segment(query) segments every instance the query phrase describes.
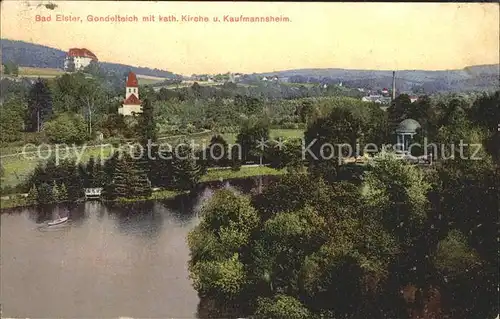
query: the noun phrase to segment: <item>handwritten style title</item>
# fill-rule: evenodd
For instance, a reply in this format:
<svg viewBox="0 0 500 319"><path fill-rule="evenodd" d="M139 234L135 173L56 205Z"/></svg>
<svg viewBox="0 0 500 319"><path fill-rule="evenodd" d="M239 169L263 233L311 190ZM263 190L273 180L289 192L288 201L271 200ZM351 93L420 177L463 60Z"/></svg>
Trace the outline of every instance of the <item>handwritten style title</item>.
<svg viewBox="0 0 500 319"><path fill-rule="evenodd" d="M51 15L35 15L35 21L40 22L105 22L117 23L128 22L182 22L196 22L209 23L207 22L224 23L252 23L259 22L263 23L282 22L291 22L290 18L282 15L278 16L243 16L245 15L235 16L227 15L210 17L204 16L180 15L169 15L165 16L159 15L151 15L139 17L135 15L118 15L120 14L102 16L90 15L86 16L84 20L81 16L57 14L53 16Z"/></svg>

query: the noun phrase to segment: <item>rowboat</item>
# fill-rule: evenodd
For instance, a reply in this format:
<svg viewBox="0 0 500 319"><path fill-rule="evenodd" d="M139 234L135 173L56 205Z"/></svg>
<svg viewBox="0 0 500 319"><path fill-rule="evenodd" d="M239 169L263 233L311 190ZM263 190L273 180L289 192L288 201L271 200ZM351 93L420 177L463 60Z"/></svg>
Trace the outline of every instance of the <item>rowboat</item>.
<svg viewBox="0 0 500 319"><path fill-rule="evenodd" d="M48 223L48 226L53 226L61 224L67 222L68 218L69 217L62 217L60 218L59 218Z"/></svg>

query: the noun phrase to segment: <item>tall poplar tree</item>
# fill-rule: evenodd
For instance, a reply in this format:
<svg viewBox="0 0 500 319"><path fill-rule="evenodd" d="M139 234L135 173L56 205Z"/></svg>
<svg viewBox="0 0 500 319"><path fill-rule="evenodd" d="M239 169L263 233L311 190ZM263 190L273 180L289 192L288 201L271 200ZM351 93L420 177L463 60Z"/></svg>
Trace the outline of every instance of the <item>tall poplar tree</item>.
<svg viewBox="0 0 500 319"><path fill-rule="evenodd" d="M46 80L43 80L39 78L30 90L28 98L28 110L27 127L29 131L36 132L40 131L44 122L49 119L52 113L52 96Z"/></svg>
<svg viewBox="0 0 500 319"><path fill-rule="evenodd" d="M149 98L146 98L143 102L142 108L142 112L139 121L139 132L141 140L141 144L147 144L148 140L155 142L157 138L157 132L156 121L154 117L154 108Z"/></svg>

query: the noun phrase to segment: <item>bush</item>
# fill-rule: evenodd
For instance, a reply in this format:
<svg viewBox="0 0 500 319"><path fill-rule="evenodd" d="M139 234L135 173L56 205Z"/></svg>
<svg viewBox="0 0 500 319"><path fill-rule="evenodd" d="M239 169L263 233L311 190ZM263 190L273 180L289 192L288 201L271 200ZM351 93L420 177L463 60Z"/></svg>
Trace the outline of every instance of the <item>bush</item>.
<svg viewBox="0 0 500 319"><path fill-rule="evenodd" d="M311 315L308 309L298 300L293 297L285 295L276 295L273 299L269 298L259 298L256 313L256 318L264 318L287 319L302 319L311 318Z"/></svg>
<svg viewBox="0 0 500 319"><path fill-rule="evenodd" d="M86 125L82 116L74 114L67 113L63 113L54 119L46 123L44 131L49 140L54 143L77 144L82 144L87 138Z"/></svg>
<svg viewBox="0 0 500 319"><path fill-rule="evenodd" d="M48 140L46 134L43 132L25 132L27 133L23 133L23 143L26 144L30 143L32 144L39 145L47 142Z"/></svg>

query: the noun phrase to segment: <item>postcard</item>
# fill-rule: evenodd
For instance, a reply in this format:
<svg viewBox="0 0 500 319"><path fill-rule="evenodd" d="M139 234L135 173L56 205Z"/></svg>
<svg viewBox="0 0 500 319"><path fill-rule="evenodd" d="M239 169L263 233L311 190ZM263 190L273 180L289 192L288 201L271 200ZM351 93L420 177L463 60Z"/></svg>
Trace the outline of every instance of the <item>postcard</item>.
<svg viewBox="0 0 500 319"><path fill-rule="evenodd" d="M368 318L499 318L498 242L500 203L500 24L498 3L387 3L147 1L42 1L2 1L1 6L1 87L0 106L1 250L0 311L3 318L344 318L355 319Z"/></svg>

